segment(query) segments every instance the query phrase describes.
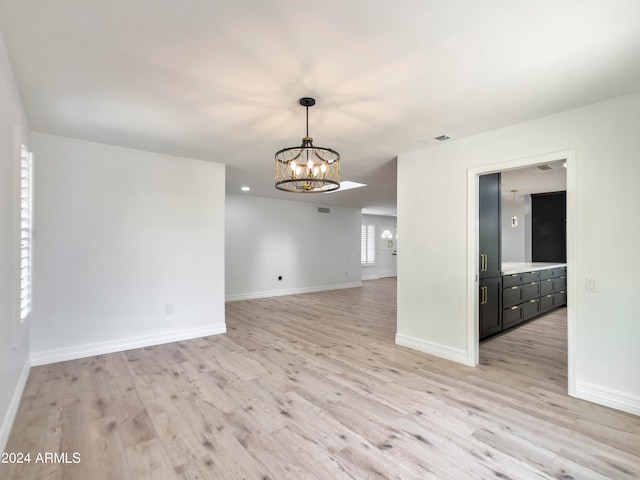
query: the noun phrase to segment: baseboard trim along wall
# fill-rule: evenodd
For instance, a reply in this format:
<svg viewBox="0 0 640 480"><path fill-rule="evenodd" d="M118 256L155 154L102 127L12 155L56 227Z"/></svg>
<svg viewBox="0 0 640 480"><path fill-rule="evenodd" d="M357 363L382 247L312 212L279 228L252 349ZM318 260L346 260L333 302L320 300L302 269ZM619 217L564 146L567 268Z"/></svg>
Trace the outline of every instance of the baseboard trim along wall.
<svg viewBox="0 0 640 480"><path fill-rule="evenodd" d="M640 416L640 397L604 387L584 382L578 381L576 387L576 397L584 400Z"/></svg>
<svg viewBox="0 0 640 480"><path fill-rule="evenodd" d="M393 274L394 275L376 274L371 274L369 275L362 275L362 280L375 280L385 278L390 278L397 277L397 275Z"/></svg>
<svg viewBox="0 0 640 480"><path fill-rule="evenodd" d="M452 361L466 365L474 366L470 362L466 351L461 349L456 349L443 345L427 341L403 334L396 334L395 343L398 345L403 346Z"/></svg>
<svg viewBox="0 0 640 480"><path fill-rule="evenodd" d="M225 301L229 302L274 297L317 292L361 287L362 285L361 281L357 282L309 287L258 292L239 294L230 294L225 297Z"/></svg>
<svg viewBox="0 0 640 480"><path fill-rule="evenodd" d="M43 365L82 358L134 349L197 338L201 337L226 333L226 325L223 323L201 328L197 328L147 336L131 338L117 341L82 345L68 348L37 352L31 352L31 366Z"/></svg>
<svg viewBox="0 0 640 480"><path fill-rule="evenodd" d="M30 371L30 362L27 360L21 373L14 391L10 405L0 428L0 453L4 452L17 414L22 396Z"/></svg>

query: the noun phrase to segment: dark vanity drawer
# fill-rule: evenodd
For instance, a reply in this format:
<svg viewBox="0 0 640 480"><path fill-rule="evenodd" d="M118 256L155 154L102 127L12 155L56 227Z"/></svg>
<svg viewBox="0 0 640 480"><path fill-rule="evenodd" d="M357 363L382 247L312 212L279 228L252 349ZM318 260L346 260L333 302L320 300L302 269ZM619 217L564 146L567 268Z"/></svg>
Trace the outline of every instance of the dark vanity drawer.
<svg viewBox="0 0 640 480"><path fill-rule="evenodd" d="M523 274L523 283L528 283L532 282L537 281L540 279L540 273L539 271L536 271L532 272L527 272Z"/></svg>
<svg viewBox="0 0 640 480"><path fill-rule="evenodd" d="M546 279L551 278L554 276L554 270L552 269L546 269L548 270L544 270L540 271L540 279L542 280Z"/></svg>
<svg viewBox="0 0 640 480"><path fill-rule="evenodd" d="M540 282L531 282L523 284L523 300L525 302L540 296Z"/></svg>
<svg viewBox="0 0 640 480"><path fill-rule="evenodd" d="M540 310L541 312L545 312L554 308L554 295L552 294L547 294L549 295L542 296L540 299Z"/></svg>
<svg viewBox="0 0 640 480"><path fill-rule="evenodd" d="M524 321L522 305L517 305L503 310L502 316L503 324L503 329L506 329L516 325Z"/></svg>
<svg viewBox="0 0 640 480"><path fill-rule="evenodd" d="M530 319L536 316L540 313L540 299L536 298L522 304L523 312L523 317L525 321Z"/></svg>
<svg viewBox="0 0 640 480"><path fill-rule="evenodd" d="M523 294L523 287L520 285L503 289L503 308L507 308L522 302Z"/></svg>
<svg viewBox="0 0 640 480"><path fill-rule="evenodd" d="M565 292L564 290L554 294L554 307L559 307L565 305L566 305L566 290Z"/></svg>
<svg viewBox="0 0 640 480"><path fill-rule="evenodd" d="M542 280L540 283L540 295L545 295L549 294L553 292L554 283L552 278L548 278L550 279Z"/></svg>
<svg viewBox="0 0 640 480"><path fill-rule="evenodd" d="M555 292L566 289L566 277L562 276L563 277L554 278L553 281L553 291Z"/></svg>
<svg viewBox="0 0 640 480"><path fill-rule="evenodd" d="M566 267L561 267L553 269L553 277L556 277L566 275Z"/></svg>
<svg viewBox="0 0 640 480"><path fill-rule="evenodd" d="M516 285L520 285L523 283L523 279L522 274L514 274L510 275L506 275L502 277L503 287L504 288L506 288L511 287Z"/></svg>

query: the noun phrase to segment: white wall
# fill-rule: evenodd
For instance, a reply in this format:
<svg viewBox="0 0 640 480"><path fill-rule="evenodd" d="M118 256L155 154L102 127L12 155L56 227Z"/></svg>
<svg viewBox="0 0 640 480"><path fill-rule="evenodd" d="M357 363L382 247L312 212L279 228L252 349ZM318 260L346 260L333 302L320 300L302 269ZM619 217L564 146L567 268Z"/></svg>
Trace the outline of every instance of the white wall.
<svg viewBox="0 0 640 480"><path fill-rule="evenodd" d="M468 327L468 311L474 311L475 305L467 306L467 284L475 272L469 269L468 252L474 247L467 242L467 170L485 166L500 171L503 163L552 152L575 150L575 160L566 173L571 170L575 203L567 205L576 233L569 248L575 253L575 262L569 265L569 309L574 325L569 330L573 372L568 389L576 396L640 414L640 347L640 304L635 299L640 259L638 248L640 239L640 204L637 200L637 184L640 177L640 136L637 132L640 121L640 93L623 97L476 136L434 146L424 150L400 156L398 160L398 217L403 253L398 260L398 340L430 352L461 361L469 358L469 340L474 334ZM446 179L446 182L433 182L430 189L408 188L421 175ZM596 279L597 292L585 291L585 278ZM441 208L443 198L448 200L446 209Z"/></svg>
<svg viewBox="0 0 640 480"><path fill-rule="evenodd" d="M224 332L224 207L225 167L220 164L117 147L33 132L32 142L35 158L35 199L34 288L38 293L35 298L31 332L32 362L38 364ZM167 314L165 304L174 304L175 313Z"/></svg>
<svg viewBox="0 0 640 480"><path fill-rule="evenodd" d="M228 301L352 287L361 285L360 272L360 209L330 206L330 213L318 213L319 204L231 194L226 196L226 293ZM284 277L280 282L278 276Z"/></svg>
<svg viewBox="0 0 640 480"><path fill-rule="evenodd" d="M501 240L502 246L502 262L525 262L526 254L527 234L530 238L530 216L526 209L526 197L530 199L530 195L516 195L515 202L513 194L503 197L501 209L502 209L502 236ZM514 202L515 204L515 212L518 218L518 227L512 227L512 218L514 214ZM531 257L529 249L529 259Z"/></svg>
<svg viewBox="0 0 640 480"><path fill-rule="evenodd" d="M389 276L388 274L384 274L381 270L380 251L381 253L381 240L380 236L384 228L391 227L397 227L397 218L392 216L372 215L362 214L361 224L375 225L376 239L376 243L375 247L376 251L376 261L375 265L361 266L361 277L363 280L380 278L384 276ZM397 239L394 239L396 246L397 248Z"/></svg>
<svg viewBox="0 0 640 480"><path fill-rule="evenodd" d="M19 165L19 138L16 134L17 128L24 136L29 132L18 92L7 56L3 40L0 34L0 453L4 450L29 370L28 353L28 343L25 338L16 349L13 344L14 323L19 323L18 300L16 294L19 289L18 277L16 273L18 253L16 241L20 236L16 226L16 213L19 207L17 194ZM26 142L26 138L21 139Z"/></svg>

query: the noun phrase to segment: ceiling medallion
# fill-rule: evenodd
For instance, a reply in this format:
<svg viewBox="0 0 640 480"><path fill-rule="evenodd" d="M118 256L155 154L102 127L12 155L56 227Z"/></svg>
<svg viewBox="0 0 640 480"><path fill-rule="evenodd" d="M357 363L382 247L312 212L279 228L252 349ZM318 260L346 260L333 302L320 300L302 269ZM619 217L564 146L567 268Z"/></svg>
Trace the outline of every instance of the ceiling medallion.
<svg viewBox="0 0 640 480"><path fill-rule="evenodd" d="M313 139L309 135L309 107L315 105L315 99L308 97L304 97L299 100L300 105L306 108L306 134L300 146L281 149L275 155L275 187L283 191L301 193L320 193L333 191L340 188L340 156L338 152L330 148L316 147L312 144Z"/></svg>

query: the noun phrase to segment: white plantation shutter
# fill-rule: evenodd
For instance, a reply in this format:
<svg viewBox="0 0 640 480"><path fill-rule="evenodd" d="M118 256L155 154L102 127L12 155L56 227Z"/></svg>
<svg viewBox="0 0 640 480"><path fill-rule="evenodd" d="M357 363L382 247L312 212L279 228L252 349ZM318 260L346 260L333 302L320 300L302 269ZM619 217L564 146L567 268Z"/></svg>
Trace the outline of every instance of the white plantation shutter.
<svg viewBox="0 0 640 480"><path fill-rule="evenodd" d="M363 224L361 232L361 265L371 265L375 263L375 225L367 225Z"/></svg>
<svg viewBox="0 0 640 480"><path fill-rule="evenodd" d="M33 193L32 189L33 181L33 157L23 144L21 151L20 178L20 320L23 321L31 311L32 267L32 228L33 206Z"/></svg>

